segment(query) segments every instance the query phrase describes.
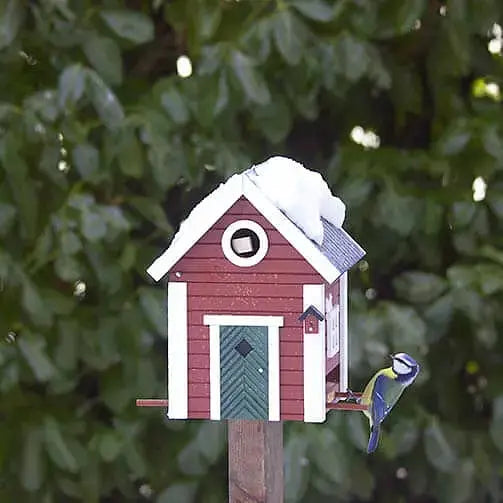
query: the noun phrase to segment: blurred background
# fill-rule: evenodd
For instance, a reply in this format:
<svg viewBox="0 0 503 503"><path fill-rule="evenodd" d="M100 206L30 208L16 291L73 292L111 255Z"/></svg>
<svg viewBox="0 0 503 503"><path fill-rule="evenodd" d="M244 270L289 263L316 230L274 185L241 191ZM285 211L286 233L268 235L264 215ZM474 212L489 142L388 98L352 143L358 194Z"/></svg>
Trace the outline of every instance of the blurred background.
<svg viewBox="0 0 503 503"><path fill-rule="evenodd" d="M365 455L368 424L360 413L333 411L324 425L285 424L286 502L494 503L503 501L503 266L503 3L499 0L107 0L0 0L0 502L92 502L219 503L227 500L226 425L201 421L168 422L160 409L135 409L135 397L166 397L166 305L164 288L149 281L144 268L166 247L175 229L195 204L225 178L275 154L290 156L322 174L348 207L345 229L369 252L350 275L350 386L357 392L393 350L408 351L421 362L424 371L387 420L377 454Z"/></svg>

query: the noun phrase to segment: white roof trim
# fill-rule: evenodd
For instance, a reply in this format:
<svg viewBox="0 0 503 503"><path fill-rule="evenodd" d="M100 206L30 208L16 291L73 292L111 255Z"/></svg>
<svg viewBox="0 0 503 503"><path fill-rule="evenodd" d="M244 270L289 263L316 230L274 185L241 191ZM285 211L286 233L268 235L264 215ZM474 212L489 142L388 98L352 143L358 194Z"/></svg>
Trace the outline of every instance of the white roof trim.
<svg viewBox="0 0 503 503"><path fill-rule="evenodd" d="M200 209L197 220L192 218L190 230L183 232L178 232L171 244L147 269L147 273L156 281L160 280L183 256L241 196L245 196L257 209L327 282L332 283L342 274L321 252L311 240L261 192L259 188L250 180L246 174L232 176L227 182L216 189L192 210ZM212 211L204 211L206 199L209 207Z"/></svg>
<svg viewBox="0 0 503 503"><path fill-rule="evenodd" d="M211 211L201 212L197 221L191 222L191 227L190 232L178 232L168 248L148 267L147 272L154 280L159 281L171 268L212 226L243 194L242 185L242 178L238 175L234 175L227 182L216 189L205 199L200 204L207 200L207 198L211 198Z"/></svg>

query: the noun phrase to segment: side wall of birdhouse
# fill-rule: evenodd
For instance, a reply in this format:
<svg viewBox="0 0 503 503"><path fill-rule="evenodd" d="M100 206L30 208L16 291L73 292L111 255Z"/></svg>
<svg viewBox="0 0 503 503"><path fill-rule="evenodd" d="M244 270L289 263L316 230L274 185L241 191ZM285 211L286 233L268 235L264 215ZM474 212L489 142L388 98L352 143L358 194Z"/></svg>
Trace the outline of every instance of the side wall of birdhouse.
<svg viewBox="0 0 503 503"><path fill-rule="evenodd" d="M333 283L325 286L325 293L326 297L325 304L325 310L327 346L326 371L327 375L331 373L339 366L340 346L340 288L339 279Z"/></svg>
<svg viewBox="0 0 503 503"><path fill-rule="evenodd" d="M280 416L280 420L303 420L304 409L303 348L303 323L297 319L303 311L303 284L324 284L322 278L270 223L245 199L241 197L187 253L169 272L169 282L183 282L187 284L188 353L187 357L188 373L188 418L210 418L210 351L209 328L203 321L204 315L229 315L284 316L284 325L279 328ZM261 262L251 267L238 267L227 260L222 251L221 242L223 233L230 224L241 219L256 221L266 232L269 243L267 254ZM168 337L176 337L175 333Z"/></svg>
<svg viewBox="0 0 503 503"><path fill-rule="evenodd" d="M347 366L348 362L347 307L348 298L347 285L347 273L344 273L338 280L331 284L325 284L325 291L326 345L327 343L326 363L327 385L327 394L334 391L346 391L348 383L348 370Z"/></svg>

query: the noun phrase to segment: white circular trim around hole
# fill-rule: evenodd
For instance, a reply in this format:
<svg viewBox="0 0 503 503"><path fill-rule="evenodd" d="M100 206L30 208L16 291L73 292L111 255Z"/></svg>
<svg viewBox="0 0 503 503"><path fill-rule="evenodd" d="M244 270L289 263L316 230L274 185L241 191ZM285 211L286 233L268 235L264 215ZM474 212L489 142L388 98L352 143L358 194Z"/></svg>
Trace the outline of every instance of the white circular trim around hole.
<svg viewBox="0 0 503 503"><path fill-rule="evenodd" d="M267 234L261 226L255 222L250 220L239 220L229 225L222 235L221 244L223 252L226 258L233 264L240 267L250 267L259 263L266 256L268 249L268 241ZM250 257L241 257L235 253L231 246L231 239L233 234L239 229L248 229L254 232L257 236L259 240L259 247L256 254Z"/></svg>

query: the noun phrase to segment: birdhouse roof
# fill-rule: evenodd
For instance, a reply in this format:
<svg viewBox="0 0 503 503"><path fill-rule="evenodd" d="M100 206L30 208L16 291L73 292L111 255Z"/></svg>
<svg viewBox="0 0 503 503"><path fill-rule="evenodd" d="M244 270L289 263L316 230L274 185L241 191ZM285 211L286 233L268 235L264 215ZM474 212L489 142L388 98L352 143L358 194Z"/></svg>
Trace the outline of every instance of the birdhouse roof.
<svg viewBox="0 0 503 503"><path fill-rule="evenodd" d="M292 211L292 206L288 207L289 217L285 212L285 208L278 207L278 200L273 202L264 189L257 182L257 173L254 167L242 173L234 175L222 184L195 206L174 237L170 245L147 269L148 274L156 281L161 279L239 198L244 197L261 213L327 282L331 283L356 263L365 255L365 251L356 243L342 227L336 225L317 213L322 227L322 237L315 240L310 238L307 234L312 234L304 221L302 227L296 220L296 214L303 215L301 206L297 211ZM302 204L318 204L315 193L311 199L309 194L303 194L307 197ZM292 182L290 177L275 190L284 192ZM306 193L304 183L303 192Z"/></svg>
<svg viewBox="0 0 503 503"><path fill-rule="evenodd" d="M320 321L323 321L325 318L323 314L313 305L310 305L299 317L299 321L302 321L306 319L309 315L313 315L315 317Z"/></svg>

